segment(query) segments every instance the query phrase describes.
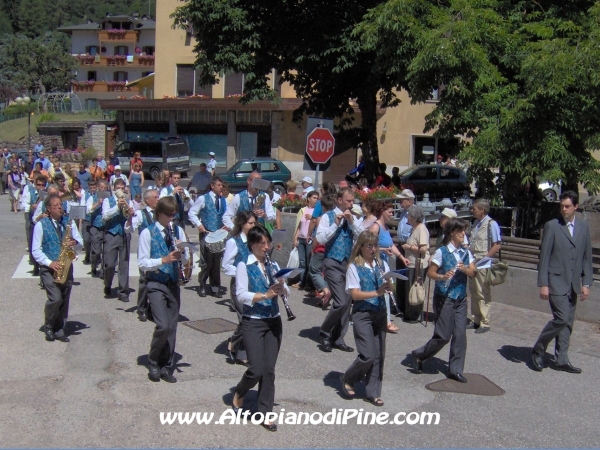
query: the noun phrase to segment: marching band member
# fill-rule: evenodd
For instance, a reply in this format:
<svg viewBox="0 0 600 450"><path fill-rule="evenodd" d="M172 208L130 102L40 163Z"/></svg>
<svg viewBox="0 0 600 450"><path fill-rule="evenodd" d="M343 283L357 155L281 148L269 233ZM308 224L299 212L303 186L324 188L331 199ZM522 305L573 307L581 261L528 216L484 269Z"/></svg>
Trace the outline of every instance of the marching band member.
<svg viewBox="0 0 600 450"><path fill-rule="evenodd" d="M340 378L342 385L342 392L348 397L355 397L354 384L366 377L365 381L366 401L378 407L385 405L381 399L381 389L385 356L385 346L387 325L385 293L392 290L390 279L384 281L382 275L390 269L385 261L378 262L379 257L378 236L369 231L365 231L360 234L349 260L346 281L346 290L353 300L352 318L354 333L358 354L357 358Z"/></svg>
<svg viewBox="0 0 600 450"><path fill-rule="evenodd" d="M166 186L160 192L160 198L167 196L173 196L177 203L177 213L173 221L175 225L179 226L183 229L185 229L184 221L185 215L185 210L189 208L191 197L188 191L181 186L180 187L181 174L175 171L171 173L171 184Z"/></svg>
<svg viewBox="0 0 600 450"><path fill-rule="evenodd" d="M93 179L88 182L88 191L82 188L80 180L74 178L72 185L73 192L77 200L74 204L86 207L86 217L81 222L81 232L84 244L84 248L85 254L83 264L90 264L91 244L91 236L90 232L91 224L91 212L93 204L93 194L96 193L97 185Z"/></svg>
<svg viewBox="0 0 600 450"><path fill-rule="evenodd" d="M272 221L276 219L276 214L273 208L269 197L265 194L259 194L258 190L251 187L254 179L262 178L261 174L257 172L252 172L247 180L248 189L235 195L233 199L229 204L223 218L223 224L231 230L234 225L234 220L238 212L250 210L259 218L259 222L264 225L265 221Z"/></svg>
<svg viewBox="0 0 600 450"><path fill-rule="evenodd" d="M177 324L179 316L180 302L179 271L178 261L186 261L189 256L188 248L184 252L174 247L176 243L187 240L181 227L173 226L170 222L177 212L178 205L173 197L169 196L158 200L155 211L156 221L140 233L138 248L138 257L140 269L146 273L148 304L151 316L156 326L154 331L148 356L149 379L157 382L161 379L174 384L177 380L172 374Z"/></svg>
<svg viewBox="0 0 600 450"><path fill-rule="evenodd" d="M277 300L279 293L289 295L289 289L285 283L273 280L270 272L271 268L265 266L265 255L269 250L272 240L266 229L261 226L254 226L247 235L247 245L251 252L246 263L240 261L236 270L236 294L239 303L243 304L242 334L244 343L248 356L249 365L241 380L236 387L232 403L235 412L243 406L243 398L250 389L259 384L257 404L258 413L264 414L272 412L275 392L275 368L282 338L282 324ZM277 425L266 421L261 426L270 431L277 431Z"/></svg>
<svg viewBox="0 0 600 450"><path fill-rule="evenodd" d="M89 215L90 227L89 231L90 235L90 253L91 275L95 278L103 276L104 270L98 271L98 265L103 253L104 231L104 225L102 217L102 210L103 198L101 198L99 192L104 192L108 191L108 185L106 181L102 179L97 182L96 191L92 195L92 204ZM94 183L90 182L90 187L92 187Z"/></svg>
<svg viewBox="0 0 600 450"><path fill-rule="evenodd" d="M221 196L222 186L222 180L218 177L214 177L211 181L211 190L206 194L199 196L188 212L188 217L191 223L198 228L200 239L200 248L202 256L201 263L201 270L198 281L199 281L198 294L201 297L206 297L206 293L205 286L206 282L210 277L210 285L213 295L217 298L221 298L220 289L221 284L220 273L220 268L222 253L215 253L211 252L206 244L205 240L207 232L213 232L223 228L223 221L222 219L226 209L226 200Z"/></svg>
<svg viewBox="0 0 600 450"><path fill-rule="evenodd" d="M131 227L132 231L138 230L140 236L143 231L155 222L154 212L159 199L159 192L155 189L147 189L144 193L144 198L145 208L136 211L131 223ZM148 300L147 295L147 282L144 271L140 268L139 273L140 271L138 294L137 307L138 319L144 323L147 319L147 304Z"/></svg>
<svg viewBox="0 0 600 450"><path fill-rule="evenodd" d="M39 201L37 206L32 216L32 222L34 225L44 218L48 216L46 209L46 203L43 201ZM68 215L70 211L70 203L67 201L62 199L58 186L53 184L49 186L46 190L48 195L53 194L58 195L61 199L63 211L64 214Z"/></svg>
<svg viewBox="0 0 600 450"><path fill-rule="evenodd" d="M40 266L40 274L43 285L47 293L47 300L45 306L45 319L44 326L45 340L50 341L59 340L63 342L70 342L64 331L68 314L69 301L73 280L73 265L69 270L66 281L63 285L55 283L54 272L61 270L59 259L64 234L69 221L67 217L63 215L62 202L57 194L49 194L45 201L48 216L39 221L34 228L32 246L32 252L35 259ZM68 242L69 246L74 247L78 244L82 246L82 240L75 223L71 220L71 238Z"/></svg>
<svg viewBox="0 0 600 450"><path fill-rule="evenodd" d="M118 278L118 283L119 287L117 297L124 302L129 302L129 268L130 246L131 235L129 229L125 225L128 221L130 225L134 212L131 202L125 198L117 198L115 192L120 189L125 190L125 183L121 178L117 178L113 187L113 195L103 200L102 207L102 218L104 222L104 247L103 252L104 274L104 296L109 299L112 295L112 283L117 263L119 267ZM128 218L124 215L127 214Z"/></svg>
<svg viewBox="0 0 600 450"><path fill-rule="evenodd" d="M233 361L239 362L243 364L247 364L247 358L246 351L243 344L242 331L242 325L243 305L237 300L236 293L236 275L237 265L241 262L246 263L250 251L247 244L247 236L249 232L257 223L257 218L252 211L242 211L236 216L233 230L230 238L226 243L222 265L224 273L231 277L230 286L231 307L237 312L239 325L228 341L228 349L230 357Z"/></svg>
<svg viewBox="0 0 600 450"><path fill-rule="evenodd" d="M331 352L333 347L346 352L351 352L355 350L345 344L344 337L348 329L351 303L350 295L346 291L346 277L347 265L353 246L353 237L354 233L358 234L362 231L360 227L355 221L350 209L353 205L354 199L354 194L350 188L341 188L336 195L336 208L328 212L322 216L317 229L316 238L319 243L325 245L325 258L323 264L325 272L325 278L332 294L332 306L320 329L322 348L323 352Z"/></svg>
<svg viewBox="0 0 600 450"><path fill-rule="evenodd" d="M32 253L32 239L34 226L33 219L33 214L37 207L38 206L40 193L46 189L47 179L44 175L38 175L34 180L34 185L29 185L25 186L21 200L21 208L24 213L26 236L27 234L27 241L30 258L30 263L34 266L33 273L34 277L39 275L39 266L35 260Z"/></svg>
<svg viewBox="0 0 600 450"><path fill-rule="evenodd" d="M435 251L426 276L435 281L434 301L435 326L433 336L424 346L412 352L414 369L417 373L421 373L423 369L423 362L436 354L451 340L449 366L447 377L465 384L467 380L463 375L467 344L466 334L467 322L467 277L473 278L477 272L472 254L462 247L464 240L467 223L459 219L451 218L447 222L444 228L444 235L443 246Z"/></svg>

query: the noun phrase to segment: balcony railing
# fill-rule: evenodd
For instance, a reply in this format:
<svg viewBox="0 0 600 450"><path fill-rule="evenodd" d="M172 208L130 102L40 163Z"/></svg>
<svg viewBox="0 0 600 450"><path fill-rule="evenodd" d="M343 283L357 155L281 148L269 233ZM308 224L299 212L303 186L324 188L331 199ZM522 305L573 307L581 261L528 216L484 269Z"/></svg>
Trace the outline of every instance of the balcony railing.
<svg viewBox="0 0 600 450"><path fill-rule="evenodd" d="M72 90L75 92L122 92L126 91L125 86L126 82L109 81L110 82L102 81L72 81Z"/></svg>
<svg viewBox="0 0 600 450"><path fill-rule="evenodd" d="M106 56L90 55L74 55L80 62L82 66L119 66L142 67L154 67L154 55L130 55L130 62L126 55L110 55Z"/></svg>
<svg viewBox="0 0 600 450"><path fill-rule="evenodd" d="M139 35L139 31L133 30L104 30L99 32L99 38L100 42L112 41L127 42L137 42Z"/></svg>

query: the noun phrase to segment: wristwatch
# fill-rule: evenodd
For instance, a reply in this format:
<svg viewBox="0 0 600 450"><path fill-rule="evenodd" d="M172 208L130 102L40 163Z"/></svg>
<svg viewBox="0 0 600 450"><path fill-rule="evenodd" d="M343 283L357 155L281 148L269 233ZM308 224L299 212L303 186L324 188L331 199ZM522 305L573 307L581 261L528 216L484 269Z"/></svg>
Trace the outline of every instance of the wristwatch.
<svg viewBox="0 0 600 450"><path fill-rule="evenodd" d="M266 298L266 294L264 293L262 293L262 300L265 300Z"/></svg>
<svg viewBox="0 0 600 450"><path fill-rule="evenodd" d="M581 287L588 288L589 290L590 286L591 285L584 285Z"/></svg>

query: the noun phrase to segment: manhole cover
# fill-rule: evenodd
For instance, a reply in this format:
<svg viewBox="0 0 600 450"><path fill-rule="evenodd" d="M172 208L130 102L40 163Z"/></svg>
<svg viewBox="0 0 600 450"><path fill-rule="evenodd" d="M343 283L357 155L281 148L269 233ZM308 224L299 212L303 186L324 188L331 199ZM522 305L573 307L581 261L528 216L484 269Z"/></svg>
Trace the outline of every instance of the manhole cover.
<svg viewBox="0 0 600 450"><path fill-rule="evenodd" d="M237 328L237 324L227 320L219 318L212 318L208 319L184 322L183 324L191 328L204 333L209 334L213 334L227 332L232 332Z"/></svg>
<svg viewBox="0 0 600 450"><path fill-rule="evenodd" d="M503 395L505 391L483 375L475 374L465 374L464 375L467 379L467 383L460 383L450 379L446 379L431 383L425 386L427 390L438 392L448 392L466 394L490 396L496 396Z"/></svg>

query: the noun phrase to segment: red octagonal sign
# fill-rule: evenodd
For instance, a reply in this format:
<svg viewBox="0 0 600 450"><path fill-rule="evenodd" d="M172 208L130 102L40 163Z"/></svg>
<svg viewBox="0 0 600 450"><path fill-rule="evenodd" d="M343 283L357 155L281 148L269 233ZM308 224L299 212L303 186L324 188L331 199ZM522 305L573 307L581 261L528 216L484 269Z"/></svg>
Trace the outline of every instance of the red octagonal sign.
<svg viewBox="0 0 600 450"><path fill-rule="evenodd" d="M330 160L334 153L335 143L335 139L329 129L325 128L316 128L307 136L306 153L311 160L316 164L325 164Z"/></svg>

